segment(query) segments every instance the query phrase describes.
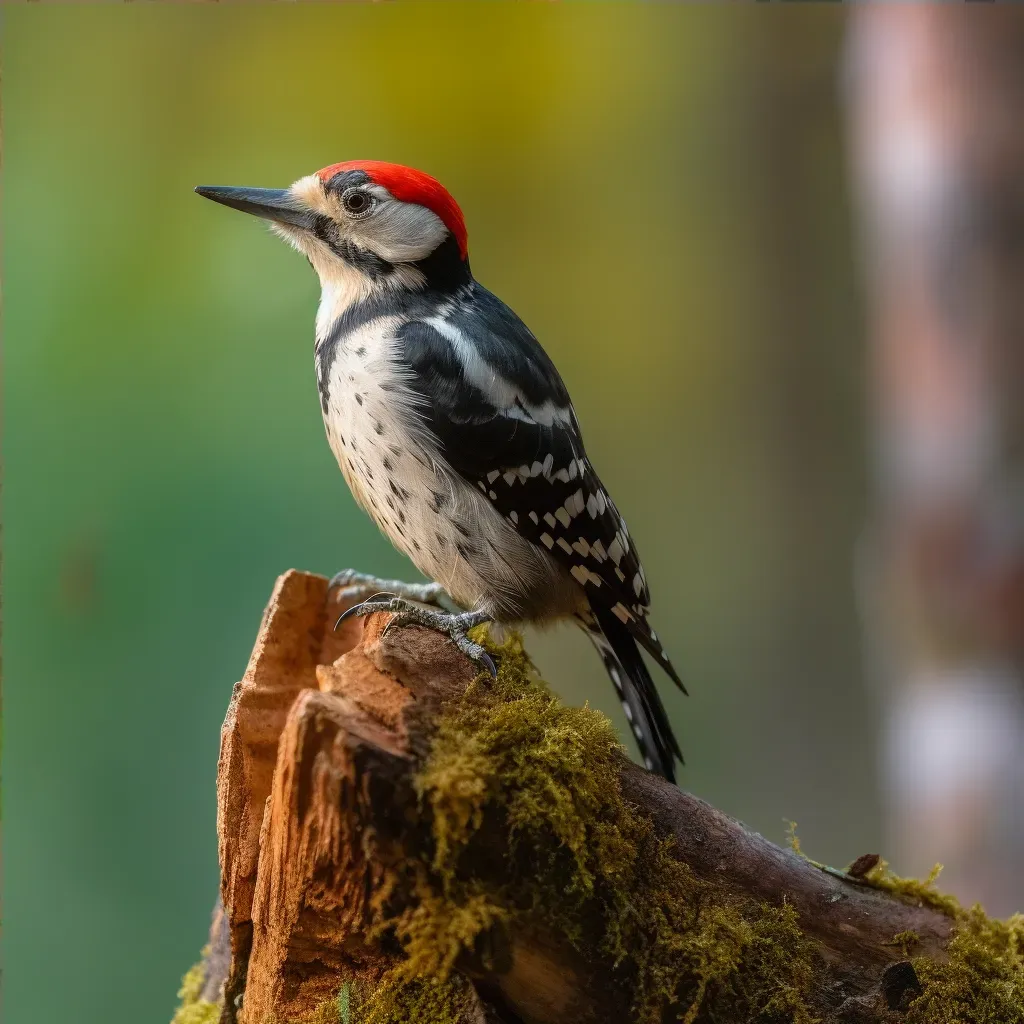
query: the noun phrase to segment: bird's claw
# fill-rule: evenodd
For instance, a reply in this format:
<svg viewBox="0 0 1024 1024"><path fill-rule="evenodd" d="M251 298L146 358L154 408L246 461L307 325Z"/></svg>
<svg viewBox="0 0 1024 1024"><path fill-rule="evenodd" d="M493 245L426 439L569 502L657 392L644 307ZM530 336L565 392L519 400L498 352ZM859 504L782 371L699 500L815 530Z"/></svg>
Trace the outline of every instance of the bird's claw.
<svg viewBox="0 0 1024 1024"><path fill-rule="evenodd" d="M391 610L390 606L397 601L404 606L404 602L402 602L389 592L379 592L360 602L349 607L340 615L335 624L334 629L337 630L343 622L352 617L362 617L377 611L386 611Z"/></svg>
<svg viewBox="0 0 1024 1024"><path fill-rule="evenodd" d="M494 660L482 645L470 639L464 630L456 626L446 633L461 652L475 664L481 666L493 680L497 680L497 670ZM456 615L451 618L458 618Z"/></svg>
<svg viewBox="0 0 1024 1024"><path fill-rule="evenodd" d="M482 665L488 673L492 680L497 680L497 668L493 659L481 646L478 658L463 650L467 655L474 663ZM478 647L481 645L474 645Z"/></svg>
<svg viewBox="0 0 1024 1024"><path fill-rule="evenodd" d="M336 622L335 629L349 617L361 617L377 612L390 612L393 616L384 629L384 634L393 627L413 624L423 626L448 636L459 650L473 662L483 667L494 680L498 676L494 660L482 645L469 638L466 631L487 621L489 617L479 612L466 612L455 614L416 606L385 591L345 610Z"/></svg>

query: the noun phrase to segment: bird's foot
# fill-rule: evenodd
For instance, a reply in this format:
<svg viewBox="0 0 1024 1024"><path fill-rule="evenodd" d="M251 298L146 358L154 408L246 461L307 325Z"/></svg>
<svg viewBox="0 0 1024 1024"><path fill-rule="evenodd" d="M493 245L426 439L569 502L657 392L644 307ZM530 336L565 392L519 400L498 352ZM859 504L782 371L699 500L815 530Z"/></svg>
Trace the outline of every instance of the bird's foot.
<svg viewBox="0 0 1024 1024"><path fill-rule="evenodd" d="M360 617L376 612L391 612L393 617L384 631L392 627L411 624L420 625L448 636L460 651L495 678L497 674L494 661L482 645L472 640L468 635L468 630L491 620L484 611L451 613L410 604L407 600L387 593L378 593L373 597L346 610L337 621L335 629L347 618L356 616Z"/></svg>
<svg viewBox="0 0 1024 1024"><path fill-rule="evenodd" d="M339 588L338 599L345 602L361 602L380 594L386 594L407 600L435 606L447 610L458 610L442 586L436 583L408 583L397 580L388 580L346 569L334 574L329 583L329 589Z"/></svg>

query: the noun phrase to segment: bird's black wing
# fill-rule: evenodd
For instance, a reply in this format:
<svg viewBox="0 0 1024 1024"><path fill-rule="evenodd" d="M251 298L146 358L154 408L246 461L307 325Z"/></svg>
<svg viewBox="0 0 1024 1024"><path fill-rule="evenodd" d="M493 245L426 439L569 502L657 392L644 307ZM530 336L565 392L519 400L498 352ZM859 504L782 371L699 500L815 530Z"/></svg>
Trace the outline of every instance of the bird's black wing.
<svg viewBox="0 0 1024 1024"><path fill-rule="evenodd" d="M624 521L590 463L566 388L538 342L511 310L482 288L473 301L461 303L432 317L408 322L398 332L404 362L411 370L410 385L419 396L424 424L442 445L445 459L463 478L482 491L523 537L551 552L584 588L591 604L613 614L657 660L679 686L683 685L647 620L650 596L642 564Z"/></svg>

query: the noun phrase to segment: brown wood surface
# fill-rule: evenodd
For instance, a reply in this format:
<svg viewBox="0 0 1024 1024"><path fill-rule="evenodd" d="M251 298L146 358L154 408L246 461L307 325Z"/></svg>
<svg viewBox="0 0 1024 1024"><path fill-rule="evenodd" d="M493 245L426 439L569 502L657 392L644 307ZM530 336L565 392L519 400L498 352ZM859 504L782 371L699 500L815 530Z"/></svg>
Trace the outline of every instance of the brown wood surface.
<svg viewBox="0 0 1024 1024"><path fill-rule="evenodd" d="M401 952L370 938L371 905L390 865L403 859L417 815L411 773L428 744L439 701L459 694L475 676L474 668L444 637L416 626L383 632L386 615L348 623L338 635L331 629L339 610L323 578L293 571L278 579L248 669L234 690L223 729L218 784L222 903L215 912L204 992L226 987L222 1024L252 1024L295 1020L336 995L344 978L372 985ZM622 758L623 795L650 816L658 832L674 838L678 855L725 894L738 893L775 906L788 900L829 967L820 1002L824 1023L882 1021L892 997L883 995L883 978L893 983L902 952L891 944L894 934L912 930L921 938L914 954L942 957L951 921L931 909L907 905L863 884L825 872L791 851L780 849L697 798L679 790ZM514 925L486 961L468 955L457 966L475 985L480 1000L465 1019L536 1024L627 1020L628 993L616 990L610 964L587 963L562 935L545 933L525 922Z"/></svg>

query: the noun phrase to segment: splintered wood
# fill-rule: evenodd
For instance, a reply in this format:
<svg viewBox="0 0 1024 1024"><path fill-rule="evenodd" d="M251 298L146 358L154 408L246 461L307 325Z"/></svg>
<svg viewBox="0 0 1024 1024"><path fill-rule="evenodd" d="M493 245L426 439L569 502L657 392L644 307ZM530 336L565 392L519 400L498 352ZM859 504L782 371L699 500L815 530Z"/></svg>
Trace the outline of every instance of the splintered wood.
<svg viewBox="0 0 1024 1024"><path fill-rule="evenodd" d="M299 1018L338 993L342 979L370 978L388 963L379 952L366 948L361 940L369 920L367 902L381 870L382 859L367 860L368 836L375 836L378 854L390 829L376 809L403 805L385 790L408 787L408 772L394 772L407 758L406 710L428 682L439 679L465 687L475 671L450 645L427 638L417 649L417 666L396 681L393 670L407 668L407 659L382 632L386 616L348 622L336 633L333 624L342 610L323 577L292 571L277 580L245 676L235 687L223 727L218 774L218 831L223 909L230 927L231 965L225 988L224 1020L247 1024ZM434 686L430 697L444 692Z"/></svg>

